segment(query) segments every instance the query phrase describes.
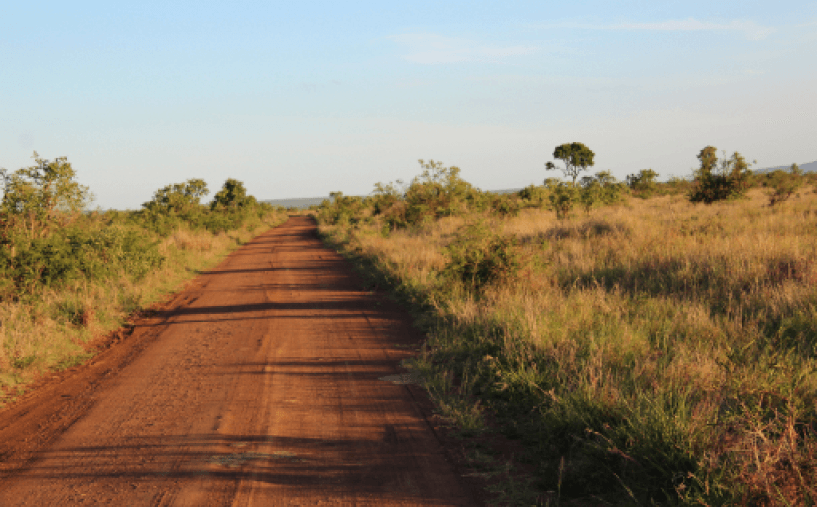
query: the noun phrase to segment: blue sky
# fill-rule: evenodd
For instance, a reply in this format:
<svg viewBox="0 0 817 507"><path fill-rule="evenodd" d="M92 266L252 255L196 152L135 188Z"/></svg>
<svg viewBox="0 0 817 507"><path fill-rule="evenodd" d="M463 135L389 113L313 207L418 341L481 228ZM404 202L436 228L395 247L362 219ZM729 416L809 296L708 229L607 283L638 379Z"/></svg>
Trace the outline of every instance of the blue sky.
<svg viewBox="0 0 817 507"><path fill-rule="evenodd" d="M162 185L203 177L214 192L228 176L244 181L250 193L262 199L328 195L332 191L366 195L377 181L408 180L419 172L417 158L433 159L461 167L464 178L483 189L513 188L541 182L555 145L581 141L596 152L596 170L610 170L619 178L648 167L663 175L688 175L696 163L695 155L706 145L740 152L763 167L817 160L817 2L595 2L551 3L506 0L502 2L237 2L18 2L0 7L0 167L13 170L30 164L33 149L46 158L67 156L102 208L137 208Z"/></svg>

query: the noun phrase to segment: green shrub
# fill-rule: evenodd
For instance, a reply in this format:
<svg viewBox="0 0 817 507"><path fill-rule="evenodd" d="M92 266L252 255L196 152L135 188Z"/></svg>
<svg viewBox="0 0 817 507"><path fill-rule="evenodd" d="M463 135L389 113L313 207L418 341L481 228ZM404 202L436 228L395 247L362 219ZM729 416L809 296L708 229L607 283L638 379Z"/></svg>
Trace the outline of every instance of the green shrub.
<svg viewBox="0 0 817 507"><path fill-rule="evenodd" d="M419 162L424 171L413 179L405 193L406 207L406 223L410 225L418 224L441 217L459 214L467 209L468 199L472 194L473 187L459 176L460 170L457 166L445 167L442 162L427 161L420 159Z"/></svg>
<svg viewBox="0 0 817 507"><path fill-rule="evenodd" d="M549 197L551 209L556 212L557 218L562 219L569 217L576 203L580 202L581 195L578 187L571 183L559 182L549 188L551 192Z"/></svg>
<svg viewBox="0 0 817 507"><path fill-rule="evenodd" d="M157 244L143 230L113 226L91 229L80 226L73 226L40 238L28 238L22 234L13 235L10 243L0 250L0 273L8 284L4 291L6 295L13 286L13 292L28 292L39 286L55 286L80 278L99 280L119 272L123 272L137 279L162 263L164 258L159 254Z"/></svg>
<svg viewBox="0 0 817 507"><path fill-rule="evenodd" d="M585 177L581 179L578 200L587 211L594 207L602 205L610 205L623 200L624 185L620 183L607 171L602 171L591 177Z"/></svg>
<svg viewBox="0 0 817 507"><path fill-rule="evenodd" d="M480 222L466 227L460 231L445 250L450 260L443 272L445 277L459 281L476 289L498 280L512 277L519 271L521 264L517 238L513 236L502 236L492 232L484 223Z"/></svg>
<svg viewBox="0 0 817 507"><path fill-rule="evenodd" d="M706 146L697 156L702 166L695 173L695 180L688 198L692 202L703 202L707 204L717 201L738 198L744 196L750 185L751 172L748 163L737 151L728 159L724 158L718 168L718 160L715 146Z"/></svg>
<svg viewBox="0 0 817 507"><path fill-rule="evenodd" d="M492 200L491 205L491 210L496 214L502 217L509 217L518 215L521 207L518 199L513 195L495 195Z"/></svg>
<svg viewBox="0 0 817 507"><path fill-rule="evenodd" d="M626 177L627 184L632 192L638 197L643 198L647 198L653 196L658 190L658 185L656 180L659 174L651 169L643 169L637 174L631 174Z"/></svg>
<svg viewBox="0 0 817 507"><path fill-rule="evenodd" d="M789 199L803 184L802 172L797 164L792 164L789 172L778 170L772 172L764 175L760 178L761 184L769 189L767 193L770 202L770 206L773 206Z"/></svg>
<svg viewBox="0 0 817 507"><path fill-rule="evenodd" d="M364 203L362 198L354 196L344 196L342 192L331 192L330 195L334 201L325 200L322 204L319 211L319 218L322 222L334 225L339 224L348 225L356 222L361 218L364 207Z"/></svg>
<svg viewBox="0 0 817 507"><path fill-rule="evenodd" d="M522 202L522 207L531 207L542 208L549 202L548 195L549 197L549 192L545 186L529 185L531 186L526 187L519 191L518 195Z"/></svg>
<svg viewBox="0 0 817 507"><path fill-rule="evenodd" d="M36 289L45 286L59 286L78 279L101 280L122 275L138 280L165 261L158 248L158 241L180 229L207 230L215 234L240 228L249 223L260 222L273 208L259 203L251 196L247 196L242 183L229 178L211 206L202 206L199 201L207 191L206 183L199 179L191 179L184 183L168 185L156 191L152 200L145 203L140 211L82 212L90 197L88 189L74 181L75 172L64 157L51 162L40 158L35 154L37 165L10 173L0 171L4 193L0 208L0 299L20 299L36 293Z"/></svg>

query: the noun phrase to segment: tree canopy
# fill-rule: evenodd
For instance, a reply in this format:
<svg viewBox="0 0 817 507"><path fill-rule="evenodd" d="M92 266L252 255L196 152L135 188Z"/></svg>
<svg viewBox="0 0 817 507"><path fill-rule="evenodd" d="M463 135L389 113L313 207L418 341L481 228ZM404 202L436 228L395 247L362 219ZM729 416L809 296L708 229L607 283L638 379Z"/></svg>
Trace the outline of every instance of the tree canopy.
<svg viewBox="0 0 817 507"><path fill-rule="evenodd" d="M182 213L190 211L200 206L200 198L209 192L206 182L201 179L189 179L186 182L168 185L156 191L152 200L143 204L144 209L154 211Z"/></svg>
<svg viewBox="0 0 817 507"><path fill-rule="evenodd" d="M572 178L573 185L581 172L594 165L594 152L582 143L577 142L561 144L554 149L553 157L563 162L565 167L561 169L566 177ZM546 170L553 170L558 167L552 162L546 162Z"/></svg>
<svg viewBox="0 0 817 507"><path fill-rule="evenodd" d="M219 207L228 208L232 208L241 207L255 201L252 196L247 196L247 192L244 186L243 182L229 177L225 182L222 189L215 195L210 208L215 209Z"/></svg>

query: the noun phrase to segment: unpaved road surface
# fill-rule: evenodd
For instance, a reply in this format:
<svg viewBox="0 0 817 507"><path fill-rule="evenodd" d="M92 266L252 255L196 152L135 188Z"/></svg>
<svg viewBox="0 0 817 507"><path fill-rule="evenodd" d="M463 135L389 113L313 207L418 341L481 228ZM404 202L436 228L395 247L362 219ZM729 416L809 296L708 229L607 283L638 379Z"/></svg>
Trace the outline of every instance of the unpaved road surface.
<svg viewBox="0 0 817 507"><path fill-rule="evenodd" d="M131 334L87 364L45 384L0 415L0 506L133 505L239 505L474 505L475 501L454 471L423 412L419 388L379 380L402 371L398 364L420 340L404 313L381 297L362 290L347 262L320 244L311 218L296 217L256 238L209 272L203 274L164 309L138 322Z"/></svg>

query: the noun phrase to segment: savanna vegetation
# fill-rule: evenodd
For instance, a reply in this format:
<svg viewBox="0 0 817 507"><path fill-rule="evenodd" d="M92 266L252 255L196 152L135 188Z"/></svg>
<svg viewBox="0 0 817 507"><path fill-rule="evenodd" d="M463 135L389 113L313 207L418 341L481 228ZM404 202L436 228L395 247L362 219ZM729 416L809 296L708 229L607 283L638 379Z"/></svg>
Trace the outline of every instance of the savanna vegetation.
<svg viewBox="0 0 817 507"><path fill-rule="evenodd" d="M208 191L205 181L194 179L160 188L138 211L90 211L91 190L77 182L76 173L66 158L45 160L35 154L35 165L14 171L0 170L3 198L0 207L0 377L0 385L5 395L2 404L19 393L27 382L44 372L64 369L80 363L93 355L92 339L121 326L134 313L156 301L260 231L283 220L286 214L247 195L242 182L229 178L210 204L200 203Z"/></svg>
<svg viewBox="0 0 817 507"><path fill-rule="evenodd" d="M507 472L510 481L492 489L499 504L650 505L813 505L817 499L817 199L814 177L793 170L754 175L740 153L719 160L713 146L702 149L693 178L659 182L655 170L641 170L619 183L608 172L579 178L593 163L588 147L577 143L558 147L553 157L564 161L566 181L551 179L508 196L481 192L462 179L458 168L420 160L422 173L407 184L376 184L373 194L363 199L339 195L316 210L322 236L356 260L374 285L387 285L416 311L429 340L411 367L421 374L439 412L469 441L492 431L521 442L525 451L502 465L484 447L470 446L471 465L488 479ZM525 478L508 472L514 465L531 471Z"/></svg>

